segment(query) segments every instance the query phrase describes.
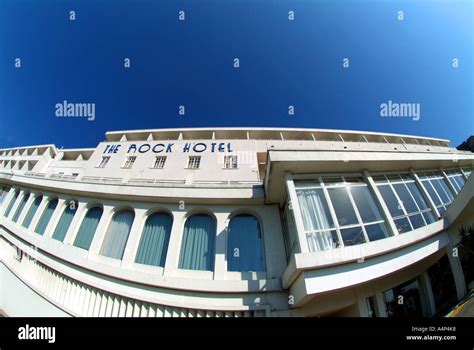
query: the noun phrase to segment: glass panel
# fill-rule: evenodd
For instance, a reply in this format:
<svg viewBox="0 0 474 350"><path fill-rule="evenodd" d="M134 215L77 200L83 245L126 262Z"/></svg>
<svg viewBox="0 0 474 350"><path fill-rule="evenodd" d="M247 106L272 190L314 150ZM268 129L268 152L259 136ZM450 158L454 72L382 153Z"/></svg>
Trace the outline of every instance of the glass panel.
<svg viewBox="0 0 474 350"><path fill-rule="evenodd" d="M344 183L342 179L342 177L323 177L323 181L326 186L340 185L344 185Z"/></svg>
<svg viewBox="0 0 474 350"><path fill-rule="evenodd" d="M429 212L425 212L422 214L424 218L428 225L429 224L430 224L436 221L436 220L432 212L433 211L427 211Z"/></svg>
<svg viewBox="0 0 474 350"><path fill-rule="evenodd" d="M240 272L251 271L264 271L263 245L259 221L254 217L250 215L238 215L230 220L228 231L227 260L228 262L228 271L236 271Z"/></svg>
<svg viewBox="0 0 474 350"><path fill-rule="evenodd" d="M412 280L405 283L383 293L386 310L388 317L404 318L413 317L423 317L423 312L420 294L418 288L418 284L416 280ZM403 300L403 303L400 303L399 300Z"/></svg>
<svg viewBox="0 0 474 350"><path fill-rule="evenodd" d="M88 250L91 244L98 225L103 212L102 208L98 207L94 207L89 209L83 221L82 222L77 235L74 242L74 246L82 248Z"/></svg>
<svg viewBox="0 0 474 350"><path fill-rule="evenodd" d="M366 231L369 239L369 241L374 241L389 237L390 236L384 224L380 223L381 224L377 224L369 225L365 226Z"/></svg>
<svg viewBox="0 0 474 350"><path fill-rule="evenodd" d="M341 235L345 246L350 246L365 243L365 240L362 228L360 227L356 227L354 228L342 229L341 231Z"/></svg>
<svg viewBox="0 0 474 350"><path fill-rule="evenodd" d="M298 189L302 188L311 187L320 186L320 184L318 180L308 180L310 181L304 180L306 181L294 181L295 188Z"/></svg>
<svg viewBox="0 0 474 350"><path fill-rule="evenodd" d="M440 197L443 203L446 204L451 202L450 198L448 196L450 193L449 188L447 192L446 192L444 188L445 186L441 185L445 182L442 180L435 179L431 181L436 191Z"/></svg>
<svg viewBox="0 0 474 350"><path fill-rule="evenodd" d="M31 223L32 220L40 205L43 198L42 196L39 196L35 198L35 200L26 215L22 225L27 228L28 228Z"/></svg>
<svg viewBox="0 0 474 350"><path fill-rule="evenodd" d="M399 197L402 203L400 204L406 209L407 213L411 213L419 211L414 201L410 195L405 185L403 184L395 184L393 186Z"/></svg>
<svg viewBox="0 0 474 350"><path fill-rule="evenodd" d="M106 235L102 248L102 255L117 259L122 259L123 255L134 218L134 212L128 211L122 211L116 213L113 217L108 229Z"/></svg>
<svg viewBox="0 0 474 350"><path fill-rule="evenodd" d="M398 201L390 186L386 185L383 185L378 187L379 190L390 212L393 217L399 216L404 214Z"/></svg>
<svg viewBox="0 0 474 350"><path fill-rule="evenodd" d="M204 270L213 271L214 267L214 244L216 232L216 225L214 219L207 215L193 215L186 221L183 238L179 264L179 268L183 269L198 270Z"/></svg>
<svg viewBox="0 0 474 350"><path fill-rule="evenodd" d="M436 193L430 181L423 181L422 183L428 194L436 206L440 205L441 203L441 202Z"/></svg>
<svg viewBox="0 0 474 350"><path fill-rule="evenodd" d="M333 204L338 222L342 226L346 225L357 224L358 222L356 215L351 203L348 195L345 188L331 188L333 189L328 189L329 195Z"/></svg>
<svg viewBox="0 0 474 350"><path fill-rule="evenodd" d="M136 257L136 262L142 264L164 267L167 253L172 224L172 219L170 215L162 213L154 213L148 217L145 223Z"/></svg>
<svg viewBox="0 0 474 350"><path fill-rule="evenodd" d="M20 190L16 190L13 197L10 201L8 206L4 214L5 217L8 217L12 209L12 208L18 197L20 192L18 191Z"/></svg>
<svg viewBox="0 0 474 350"><path fill-rule="evenodd" d="M428 206L416 184L413 182L409 183L407 183L407 186L409 190L414 198L417 204L421 210L429 208L428 207Z"/></svg>
<svg viewBox="0 0 474 350"><path fill-rule="evenodd" d="M334 224L330 214L328 206L322 189L314 189L310 190L298 190L297 194L301 212L305 231L316 231L326 229L334 228Z"/></svg>
<svg viewBox="0 0 474 350"><path fill-rule="evenodd" d="M382 220L382 217L369 190L366 186L359 186L355 187L351 187L350 190L353 197L362 220L364 223Z"/></svg>
<svg viewBox="0 0 474 350"><path fill-rule="evenodd" d="M446 210L446 208L442 206L440 206L439 208L438 206L438 211L441 216Z"/></svg>
<svg viewBox="0 0 474 350"><path fill-rule="evenodd" d="M422 227L426 225L421 214L417 214L417 215L410 216L409 219L413 227L413 229L416 229Z"/></svg>
<svg viewBox="0 0 474 350"><path fill-rule="evenodd" d="M73 202L69 204L68 204L65 209L59 221L53 234L52 238L58 240L62 242L64 239L75 214L76 210L76 206L74 202Z"/></svg>
<svg viewBox="0 0 474 350"><path fill-rule="evenodd" d="M402 218L394 221L398 231L401 234L412 230L412 229L409 222L407 218Z"/></svg>
<svg viewBox="0 0 474 350"><path fill-rule="evenodd" d="M336 231L332 230L333 231L326 231L314 233L307 233L307 239L309 250L312 252L328 250L338 248L340 245L338 237Z"/></svg>
<svg viewBox="0 0 474 350"><path fill-rule="evenodd" d="M47 207L43 213L37 225L35 230L38 234L42 235L44 234L48 224L56 208L58 201L57 199L52 199L49 203Z"/></svg>
<svg viewBox="0 0 474 350"><path fill-rule="evenodd" d="M24 195L15 213L12 219L12 221L17 222L17 221L23 210L30 196L30 194L28 193Z"/></svg>

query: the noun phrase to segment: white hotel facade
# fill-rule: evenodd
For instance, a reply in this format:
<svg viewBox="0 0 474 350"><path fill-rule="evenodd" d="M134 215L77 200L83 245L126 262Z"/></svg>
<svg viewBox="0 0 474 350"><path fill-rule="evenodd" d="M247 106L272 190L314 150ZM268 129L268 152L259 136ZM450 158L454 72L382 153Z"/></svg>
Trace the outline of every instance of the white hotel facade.
<svg viewBox="0 0 474 350"><path fill-rule="evenodd" d="M53 145L0 149L0 309L7 316L267 317L282 316L430 316L440 313L466 294L466 282L460 260L456 255L460 227L474 224L474 181L471 175L474 155L451 148L448 140L381 133L308 129L241 128L218 128L214 129L168 129L108 132L105 141L90 149L58 149Z"/></svg>

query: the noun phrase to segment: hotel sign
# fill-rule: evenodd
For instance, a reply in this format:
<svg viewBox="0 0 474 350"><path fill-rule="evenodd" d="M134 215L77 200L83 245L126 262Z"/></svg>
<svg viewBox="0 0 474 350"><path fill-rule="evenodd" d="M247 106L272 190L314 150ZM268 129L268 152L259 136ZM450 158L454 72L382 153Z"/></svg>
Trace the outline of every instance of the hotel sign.
<svg viewBox="0 0 474 350"><path fill-rule="evenodd" d="M148 143L142 144L129 144L124 147L128 147L126 153L128 154L139 153L141 154L150 152L155 153L171 153L176 150L185 153L193 152L200 153L208 151L212 153L233 152L231 143L227 143L223 142L219 143L214 142L210 143L199 142L195 143L193 142L183 143L181 147L176 145L173 143L160 143L152 144ZM108 144L105 148L103 152L108 154L113 153L118 153L123 144Z"/></svg>

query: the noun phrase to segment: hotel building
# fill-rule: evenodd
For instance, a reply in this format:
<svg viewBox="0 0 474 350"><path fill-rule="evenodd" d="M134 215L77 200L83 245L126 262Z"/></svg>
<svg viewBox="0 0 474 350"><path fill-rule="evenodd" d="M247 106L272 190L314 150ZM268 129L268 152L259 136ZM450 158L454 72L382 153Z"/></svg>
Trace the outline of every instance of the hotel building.
<svg viewBox="0 0 474 350"><path fill-rule="evenodd" d="M449 140L382 133L309 129L244 128L168 129L108 132L96 148L62 149L47 145L0 149L0 310L8 316L261 317L296 316L327 316L402 317L439 315L466 294L467 286L457 248L460 228L474 224L474 180L471 174L474 163L474 154L450 147Z"/></svg>

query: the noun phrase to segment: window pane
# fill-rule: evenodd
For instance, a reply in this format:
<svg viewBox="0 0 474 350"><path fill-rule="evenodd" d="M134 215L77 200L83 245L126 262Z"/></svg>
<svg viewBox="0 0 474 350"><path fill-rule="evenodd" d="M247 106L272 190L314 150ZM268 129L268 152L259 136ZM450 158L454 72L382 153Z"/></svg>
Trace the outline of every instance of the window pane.
<svg viewBox="0 0 474 350"><path fill-rule="evenodd" d="M345 246L350 246L365 243L365 240L362 228L360 227L356 227L354 228L342 229L341 231L341 235Z"/></svg>
<svg viewBox="0 0 474 350"><path fill-rule="evenodd" d="M465 183L464 178L461 176L456 176L455 175L454 180L457 184L460 191L461 190Z"/></svg>
<svg viewBox="0 0 474 350"><path fill-rule="evenodd" d="M73 218L76 211L76 207L75 203L71 202L71 203L67 205L59 221L53 234L52 238L58 240L62 242L64 239L71 223Z"/></svg>
<svg viewBox="0 0 474 350"><path fill-rule="evenodd" d="M422 227L426 225L421 214L417 214L417 215L410 216L409 219L413 227L413 229L416 229Z"/></svg>
<svg viewBox="0 0 474 350"><path fill-rule="evenodd" d="M358 210L363 222L370 222L382 220L382 217L369 190L366 186L358 186L356 187L351 187L350 190L356 204Z"/></svg>
<svg viewBox="0 0 474 350"><path fill-rule="evenodd" d="M28 211L26 215L22 225L27 228L28 228L31 223L31 222L41 203L43 198L42 196L37 196L39 197L36 197L32 205Z"/></svg>
<svg viewBox="0 0 474 350"><path fill-rule="evenodd" d="M415 200L421 210L429 208L428 207L428 206L416 184L413 182L411 182L406 184L408 188Z"/></svg>
<svg viewBox="0 0 474 350"><path fill-rule="evenodd" d="M193 215L186 221L183 238L179 264L179 268L183 269L198 270L204 270L213 271L214 267L214 246L216 231L216 225L214 219L207 215Z"/></svg>
<svg viewBox="0 0 474 350"><path fill-rule="evenodd" d="M422 214L424 218L428 225L429 224L430 224L436 221L434 216L432 212L430 210L429 212L425 212Z"/></svg>
<svg viewBox="0 0 474 350"><path fill-rule="evenodd" d="M395 220L395 224L399 233L404 233L412 230L412 229L409 222L407 218L403 218Z"/></svg>
<svg viewBox="0 0 474 350"><path fill-rule="evenodd" d="M357 224L358 221L348 195L345 188L334 188L328 190L331 200L335 210L339 225L346 225Z"/></svg>
<svg viewBox="0 0 474 350"><path fill-rule="evenodd" d="M4 214L5 217L8 217L13 207L13 206L17 199L19 195L19 190L16 190L13 197L10 201L8 206Z"/></svg>
<svg viewBox="0 0 474 350"><path fill-rule="evenodd" d="M390 186L386 185L383 185L378 187L379 190L390 212L393 217L399 216L404 214L398 201Z"/></svg>
<svg viewBox="0 0 474 350"><path fill-rule="evenodd" d="M396 184L395 183L394 188L398 195L401 201L403 206L407 212L407 213L411 213L419 211L415 203L404 184Z"/></svg>
<svg viewBox="0 0 474 350"><path fill-rule="evenodd" d="M441 202L436 193L430 181L424 181L421 183L425 186L424 187L428 193L428 194L436 206L440 205L441 203Z"/></svg>
<svg viewBox="0 0 474 350"><path fill-rule="evenodd" d="M451 201L448 195L449 195L450 192L445 192L444 187L440 181L441 180L435 179L431 181L436 191L440 197L443 203L446 204L450 203Z"/></svg>
<svg viewBox="0 0 474 350"><path fill-rule="evenodd" d="M130 211L122 211L117 213L113 216L111 224L109 225L103 245L101 254L113 258L118 259L122 259L128 238L134 218L134 213Z"/></svg>
<svg viewBox="0 0 474 350"><path fill-rule="evenodd" d="M264 271L263 244L260 228L260 223L256 218L250 215L239 215L234 217L230 221L228 231L227 259L228 263L228 271L237 271L241 272L248 271Z"/></svg>
<svg viewBox="0 0 474 350"><path fill-rule="evenodd" d="M103 212L102 208L98 207L94 207L89 209L87 213L82 222L77 235L74 242L74 246L82 248L88 250L91 244L98 225Z"/></svg>
<svg viewBox="0 0 474 350"><path fill-rule="evenodd" d="M24 195L15 213L12 219L12 221L17 222L17 221L23 210L29 198L30 194L28 193Z"/></svg>
<svg viewBox="0 0 474 350"><path fill-rule="evenodd" d="M374 241L389 237L390 236L384 224L380 223L381 224L377 224L369 225L365 226L366 231L369 239L369 241Z"/></svg>
<svg viewBox="0 0 474 350"><path fill-rule="evenodd" d="M335 230L327 231L313 233L307 233L307 239L309 250L312 252L328 250L337 248L340 246L339 239Z"/></svg>
<svg viewBox="0 0 474 350"><path fill-rule="evenodd" d="M49 203L47 207L43 213L37 225L35 230L38 234L42 235L44 234L48 224L56 208L58 201L57 199L52 199Z"/></svg>
<svg viewBox="0 0 474 350"><path fill-rule="evenodd" d="M167 253L172 224L172 219L170 215L162 213L154 213L147 218L136 257L136 262L142 264L164 267Z"/></svg>
<svg viewBox="0 0 474 350"><path fill-rule="evenodd" d="M334 228L334 224L330 214L328 206L322 189L313 189L311 190L298 190L297 194L303 221L305 231L313 231Z"/></svg>

